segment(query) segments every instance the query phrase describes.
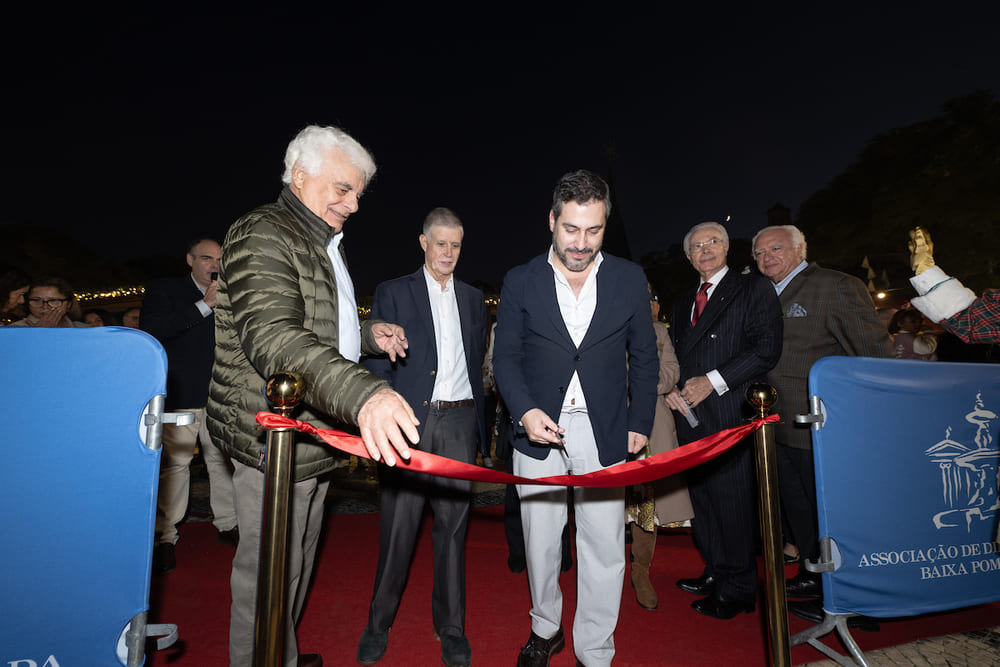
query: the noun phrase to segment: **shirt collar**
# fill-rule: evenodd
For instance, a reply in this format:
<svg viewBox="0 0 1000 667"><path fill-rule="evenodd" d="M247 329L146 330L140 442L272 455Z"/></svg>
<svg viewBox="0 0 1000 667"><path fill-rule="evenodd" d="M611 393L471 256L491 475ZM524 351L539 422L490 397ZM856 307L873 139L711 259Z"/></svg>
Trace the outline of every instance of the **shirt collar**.
<svg viewBox="0 0 1000 667"><path fill-rule="evenodd" d="M548 262L559 280L567 281L564 275L555 265L554 260L554 246L550 245L547 257ZM596 275L598 269L603 260L603 252L598 250L593 263L593 273ZM588 274L588 280L590 277Z"/></svg>
<svg viewBox="0 0 1000 667"><path fill-rule="evenodd" d="M450 291L453 287L454 278L453 274L449 276L444 289L441 289L441 284L428 272L426 265L423 265L422 267L426 283L429 291L437 290L437 292L444 293Z"/></svg>
<svg viewBox="0 0 1000 667"><path fill-rule="evenodd" d="M777 294L780 294L797 275L807 268L808 264L804 259L783 279L774 285Z"/></svg>
<svg viewBox="0 0 1000 667"><path fill-rule="evenodd" d="M704 282L710 283L713 288L718 285L727 273L729 269L727 264L724 267L714 274L706 281L699 281L699 287Z"/></svg>

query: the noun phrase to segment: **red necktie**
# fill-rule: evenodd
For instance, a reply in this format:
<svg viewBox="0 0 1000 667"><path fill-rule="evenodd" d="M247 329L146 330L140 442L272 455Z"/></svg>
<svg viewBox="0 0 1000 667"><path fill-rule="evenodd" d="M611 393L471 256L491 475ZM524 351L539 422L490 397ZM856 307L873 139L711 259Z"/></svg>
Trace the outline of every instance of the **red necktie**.
<svg viewBox="0 0 1000 667"><path fill-rule="evenodd" d="M701 286L695 297L695 306L691 321L692 326L695 326L702 313L708 301L707 292L712 283L706 282L701 285Z"/></svg>

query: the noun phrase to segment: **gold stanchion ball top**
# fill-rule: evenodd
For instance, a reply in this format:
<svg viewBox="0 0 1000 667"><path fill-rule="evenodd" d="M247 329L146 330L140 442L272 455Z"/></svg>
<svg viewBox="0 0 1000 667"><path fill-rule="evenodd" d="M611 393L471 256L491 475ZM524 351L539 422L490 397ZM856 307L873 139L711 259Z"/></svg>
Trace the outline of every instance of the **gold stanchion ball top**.
<svg viewBox="0 0 1000 667"><path fill-rule="evenodd" d="M301 401L305 393L305 381L300 375L291 371L282 371L272 375L266 383L265 394L268 401L275 409L291 408Z"/></svg>
<svg viewBox="0 0 1000 667"><path fill-rule="evenodd" d="M777 397L777 392L771 385L764 383L752 383L746 393L746 399L752 406L765 415L776 401Z"/></svg>

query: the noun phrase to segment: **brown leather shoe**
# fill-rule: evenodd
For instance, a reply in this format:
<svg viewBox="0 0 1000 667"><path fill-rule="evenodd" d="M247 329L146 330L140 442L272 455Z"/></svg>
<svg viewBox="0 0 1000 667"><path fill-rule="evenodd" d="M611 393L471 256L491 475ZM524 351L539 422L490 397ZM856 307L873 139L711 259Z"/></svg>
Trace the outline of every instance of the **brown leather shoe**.
<svg viewBox="0 0 1000 667"><path fill-rule="evenodd" d="M560 627L554 636L546 640L532 632L527 644L522 647L518 658L517 667L548 667L552 656L559 653L565 646L564 630Z"/></svg>
<svg viewBox="0 0 1000 667"><path fill-rule="evenodd" d="M317 653L312 653L308 654L300 654L298 657L298 667L322 667L323 663L321 655Z"/></svg>

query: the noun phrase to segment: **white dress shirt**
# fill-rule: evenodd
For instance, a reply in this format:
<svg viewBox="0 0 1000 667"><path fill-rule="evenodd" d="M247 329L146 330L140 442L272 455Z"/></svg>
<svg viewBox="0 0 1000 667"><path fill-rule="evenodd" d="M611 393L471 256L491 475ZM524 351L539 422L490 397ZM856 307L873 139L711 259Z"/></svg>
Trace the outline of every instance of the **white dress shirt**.
<svg viewBox="0 0 1000 667"><path fill-rule="evenodd" d="M437 359L437 365L432 400L456 401L473 398L462 337L461 326L453 275L449 277L444 289L430 274L425 265L423 270L429 297L434 328Z"/></svg>
<svg viewBox="0 0 1000 667"><path fill-rule="evenodd" d="M353 282L349 274L345 263L339 251L339 247L343 237L343 231L334 236L328 244L326 249L333 267L336 281L338 304L338 346L341 356L356 363L359 361L361 352L361 339L360 324Z"/></svg>
<svg viewBox="0 0 1000 667"><path fill-rule="evenodd" d="M562 318L574 344L579 347L587 333L597 305L597 275L604 255L598 251L593 263L593 267L580 290L579 296L575 295L567 279L556 266L553 259L553 250L550 245L548 260L553 270L557 300ZM578 373L574 372L566 391L562 408L562 412L586 412L587 408Z"/></svg>

